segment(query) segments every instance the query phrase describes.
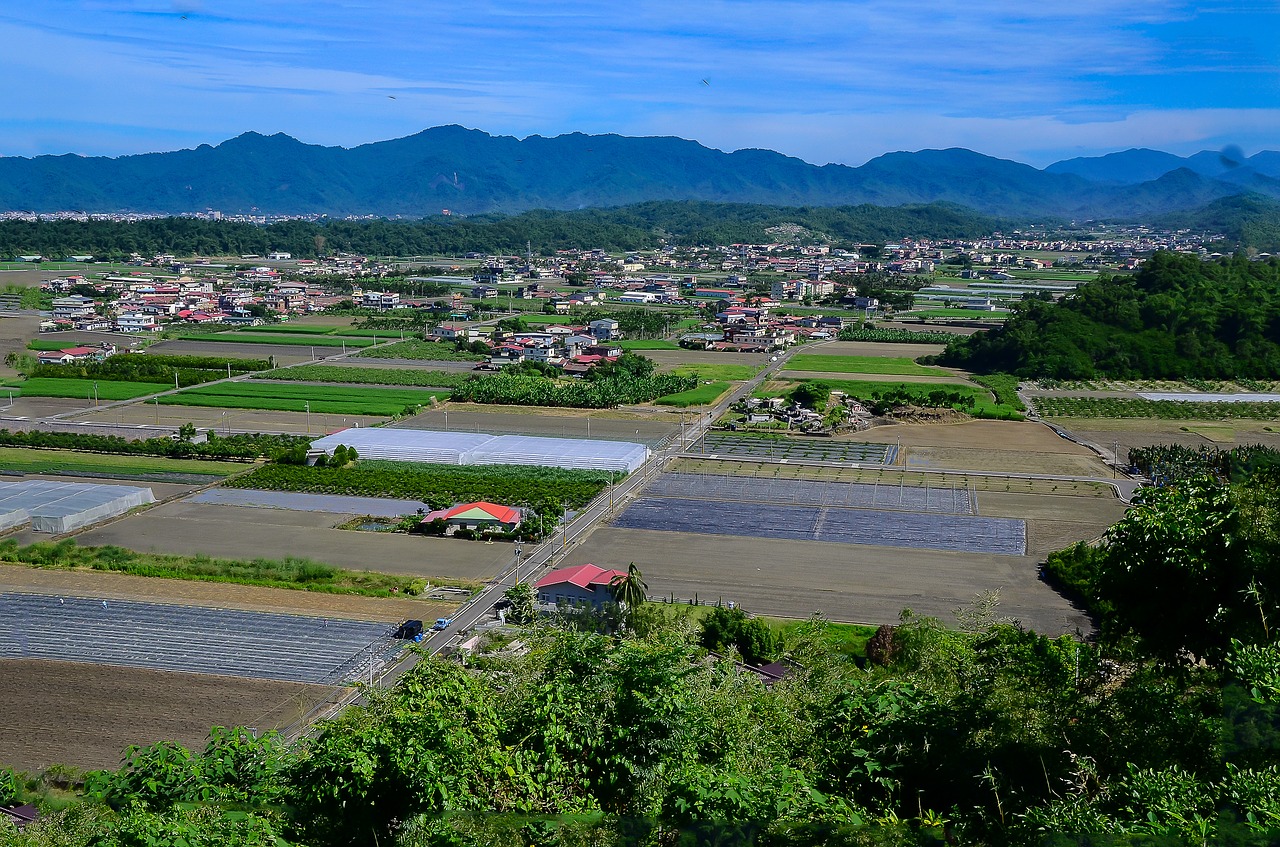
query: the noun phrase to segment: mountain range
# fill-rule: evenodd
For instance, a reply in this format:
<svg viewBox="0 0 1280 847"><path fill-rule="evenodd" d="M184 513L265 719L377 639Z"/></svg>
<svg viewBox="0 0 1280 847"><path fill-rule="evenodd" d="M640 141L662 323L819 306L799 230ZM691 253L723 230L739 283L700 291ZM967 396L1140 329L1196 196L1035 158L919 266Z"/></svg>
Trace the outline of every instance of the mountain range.
<svg viewBox="0 0 1280 847"><path fill-rule="evenodd" d="M345 148L306 144L285 134L246 133L215 146L114 158L76 156L0 157L0 211L189 213L212 209L226 213L362 215L422 217L449 211L460 214L615 206L651 200L687 200L803 206L950 202L1001 218L1142 219L1199 207L1218 199L1251 193L1280 199L1280 152L1264 151L1247 158L1237 151L1203 152L1184 158L1146 148L1062 161L1042 169L960 148L889 153L858 167L831 164L819 166L769 150L749 149L727 153L679 138L572 134L521 139L443 125L402 138Z"/></svg>

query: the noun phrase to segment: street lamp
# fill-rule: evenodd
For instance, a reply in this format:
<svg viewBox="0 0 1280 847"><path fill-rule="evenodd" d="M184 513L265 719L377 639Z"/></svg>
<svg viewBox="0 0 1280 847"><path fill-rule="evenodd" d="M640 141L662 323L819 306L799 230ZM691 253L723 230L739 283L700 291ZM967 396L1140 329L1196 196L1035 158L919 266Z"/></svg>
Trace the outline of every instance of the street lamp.
<svg viewBox="0 0 1280 847"><path fill-rule="evenodd" d="M309 400L305 401L306 419L306 429L308 436L310 433L310 416Z"/></svg>

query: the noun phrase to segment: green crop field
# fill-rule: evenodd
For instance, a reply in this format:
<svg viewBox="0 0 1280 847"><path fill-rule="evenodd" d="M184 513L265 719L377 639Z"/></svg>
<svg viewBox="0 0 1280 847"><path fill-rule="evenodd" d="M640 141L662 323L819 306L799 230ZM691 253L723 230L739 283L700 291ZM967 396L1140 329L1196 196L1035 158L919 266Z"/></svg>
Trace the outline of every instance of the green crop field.
<svg viewBox="0 0 1280 847"><path fill-rule="evenodd" d="M573 316L567 315L531 314L520 314L520 319L529 324L534 324L549 325L553 324L564 325L572 325L582 320Z"/></svg>
<svg viewBox="0 0 1280 847"><path fill-rule="evenodd" d="M250 466L243 463L180 459L157 457L89 453L67 450L56 450L9 447L0 447L0 469L30 473L86 473L103 474L120 473L133 475L144 474L180 473L226 476L245 470Z"/></svg>
<svg viewBox="0 0 1280 847"><path fill-rule="evenodd" d="M297 346L302 347L334 347L361 348L370 346L375 342L371 339L357 338L341 338L325 335L305 334L298 338L297 334L264 332L252 333L237 330L229 332L214 333L189 340Z"/></svg>
<svg viewBox="0 0 1280 847"><path fill-rule="evenodd" d="M750 379L760 372L761 368L748 365L720 363L701 363L697 364L684 364L676 366L671 372L678 375L695 376L701 380L726 381L740 381Z"/></svg>
<svg viewBox="0 0 1280 847"><path fill-rule="evenodd" d="M832 373L901 375L922 376L948 376L948 372L939 368L920 365L908 358L897 358L866 356L843 356L833 355L799 354L788 360L784 370Z"/></svg>
<svg viewBox="0 0 1280 847"><path fill-rule="evenodd" d="M480 361L487 357L479 354L460 352L450 343L414 339L387 344L373 349L363 350L357 355L363 358L382 358L433 361Z"/></svg>
<svg viewBox="0 0 1280 847"><path fill-rule="evenodd" d="M473 376L469 373L428 370L325 365L302 365L256 374L254 378L260 380L295 382L325 382L373 385L406 386L440 388L453 388Z"/></svg>
<svg viewBox="0 0 1280 847"><path fill-rule="evenodd" d="M728 383L722 382L714 382L709 384L700 385L696 388L658 398L654 402L659 405L673 406L682 408L712 404L722 396L730 387Z"/></svg>
<svg viewBox="0 0 1280 847"><path fill-rule="evenodd" d="M3 390L14 389L14 393L29 397L38 397L90 399L95 397L95 380L68 378L34 378L26 380L4 383ZM98 400L112 401L129 399L172 389L172 384L97 380L96 396Z"/></svg>
<svg viewBox="0 0 1280 847"><path fill-rule="evenodd" d="M635 340L625 340L617 343L622 349L630 351L657 350L676 350L680 349L679 345L674 342L657 339L648 340L642 339Z"/></svg>
<svg viewBox="0 0 1280 847"><path fill-rule="evenodd" d="M77 346L75 343L69 340L61 340L42 338L29 341L26 346L30 350L40 352L58 351L64 349Z"/></svg>
<svg viewBox="0 0 1280 847"><path fill-rule="evenodd" d="M194 388L166 398L165 404L191 406L301 412L308 410L319 413L382 416L392 416L400 413L410 406L429 405L433 397L442 400L448 397L448 391L430 391L418 389L404 389L322 386L259 382L237 382Z"/></svg>

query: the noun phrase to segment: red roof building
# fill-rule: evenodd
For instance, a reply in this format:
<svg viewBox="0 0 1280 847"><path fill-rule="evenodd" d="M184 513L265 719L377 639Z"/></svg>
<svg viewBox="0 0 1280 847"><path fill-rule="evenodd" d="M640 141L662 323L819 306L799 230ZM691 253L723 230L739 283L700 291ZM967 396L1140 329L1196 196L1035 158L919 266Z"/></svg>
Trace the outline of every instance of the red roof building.
<svg viewBox="0 0 1280 847"><path fill-rule="evenodd" d="M516 529L523 519L523 513L521 509L483 501L461 504L448 509L432 511L425 516L421 522L425 524L442 519L447 525L474 530L479 529L498 528L508 532Z"/></svg>
<svg viewBox="0 0 1280 847"><path fill-rule="evenodd" d="M587 563L550 572L535 584L538 601L550 605L584 605L599 606L613 600L611 586L614 581L627 575L625 571L613 569L606 570L593 564Z"/></svg>

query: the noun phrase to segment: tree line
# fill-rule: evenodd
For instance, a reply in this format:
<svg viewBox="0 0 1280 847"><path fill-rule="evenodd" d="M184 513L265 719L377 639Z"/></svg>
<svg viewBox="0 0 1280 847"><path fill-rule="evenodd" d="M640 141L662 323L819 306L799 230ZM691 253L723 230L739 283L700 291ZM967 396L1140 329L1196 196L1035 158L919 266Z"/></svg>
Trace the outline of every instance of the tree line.
<svg viewBox="0 0 1280 847"><path fill-rule="evenodd" d="M566 211L537 210L518 215L440 216L414 221L286 221L263 226L246 223L185 218L164 218L130 222L57 220L0 221L0 257L36 254L58 259L71 255L92 255L100 259L125 259L131 254L169 253L178 256L234 256L284 250L299 258L337 252L383 256L460 255L470 252L523 254L530 241L543 256L558 250L597 248L615 252L654 248L663 243L691 246L774 241L769 228L795 222L817 234L812 240L855 246L909 236L938 238L977 237L999 228L1000 221L948 204L901 206L792 207L664 201L613 208Z"/></svg>

